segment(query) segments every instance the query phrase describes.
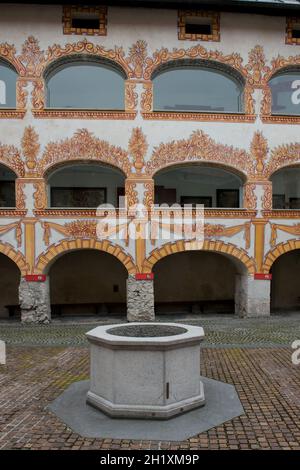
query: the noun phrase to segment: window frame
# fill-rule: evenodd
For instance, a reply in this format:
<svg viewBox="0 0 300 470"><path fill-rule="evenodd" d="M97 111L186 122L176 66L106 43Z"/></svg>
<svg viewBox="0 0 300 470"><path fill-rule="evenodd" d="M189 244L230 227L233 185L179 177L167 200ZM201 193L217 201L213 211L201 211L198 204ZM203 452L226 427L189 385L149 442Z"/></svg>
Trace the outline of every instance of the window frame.
<svg viewBox="0 0 300 470"><path fill-rule="evenodd" d="M196 40L207 41L220 42L220 12L201 10L178 10L178 39L183 40L198 41ZM203 18L207 18L210 20L211 28L211 34L206 34L186 33L185 25L188 17Z"/></svg>
<svg viewBox="0 0 300 470"><path fill-rule="evenodd" d="M107 36L107 6L100 5L98 6L91 6L69 5L65 5L63 8L63 16L62 20L63 24L63 34L68 35L90 35ZM72 27L72 20L74 13L91 13L99 15L99 28L76 28Z"/></svg>

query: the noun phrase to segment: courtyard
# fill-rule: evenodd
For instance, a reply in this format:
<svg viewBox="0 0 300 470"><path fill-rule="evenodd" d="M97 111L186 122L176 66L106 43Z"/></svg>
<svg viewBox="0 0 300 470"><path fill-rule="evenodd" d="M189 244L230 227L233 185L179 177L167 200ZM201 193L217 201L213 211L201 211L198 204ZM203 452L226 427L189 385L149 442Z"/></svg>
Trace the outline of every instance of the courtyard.
<svg viewBox="0 0 300 470"><path fill-rule="evenodd" d="M0 338L7 343L7 364L0 367L0 449L87 449L146 449L190 450L209 449L300 449L300 398L299 393L300 381L299 366L292 364L292 342L300 337L299 314L291 313L272 316L266 319L239 319L231 315L207 316L160 316L157 321L174 321L203 326L206 336L202 346L202 375L235 386L244 410L243 415L182 442L169 441L167 434L164 441L149 441L121 439L84 438L75 433L47 409L48 405L73 382L89 379L89 352L84 333L100 324L111 323L112 319L104 318L96 323L95 318L85 319L54 320L52 324L40 326L32 325L24 326L16 322L0 322ZM121 322L116 316L113 321Z"/></svg>

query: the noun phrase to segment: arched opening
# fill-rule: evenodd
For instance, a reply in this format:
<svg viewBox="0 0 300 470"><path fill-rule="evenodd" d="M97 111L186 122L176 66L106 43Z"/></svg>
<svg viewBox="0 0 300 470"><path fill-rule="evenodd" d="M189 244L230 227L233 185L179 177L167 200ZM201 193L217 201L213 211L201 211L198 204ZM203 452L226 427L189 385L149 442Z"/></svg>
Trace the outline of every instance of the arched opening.
<svg viewBox="0 0 300 470"><path fill-rule="evenodd" d="M20 281L20 271L16 264L12 260L0 252L0 319L7 319L11 317L20 316L19 301L18 292Z"/></svg>
<svg viewBox="0 0 300 470"><path fill-rule="evenodd" d="M0 207L13 208L16 206L15 183L16 178L16 174L11 170L5 166L0 164Z"/></svg>
<svg viewBox="0 0 300 470"><path fill-rule="evenodd" d="M187 251L170 255L163 258L156 263L153 269L154 275L154 283L155 303L156 313L222 313L233 314L235 310L235 304L239 303L236 298L238 289L238 277L246 274L246 268L237 260L227 255L213 252L201 251Z"/></svg>
<svg viewBox="0 0 300 470"><path fill-rule="evenodd" d="M206 207L210 207L237 208L242 207L242 192L243 181L241 177L228 170L212 166L207 166L200 164L186 164L188 165L173 166L160 171L154 176L155 186L155 204L172 204L176 203L181 205L188 204L202 204Z"/></svg>
<svg viewBox="0 0 300 470"><path fill-rule="evenodd" d="M272 275L271 290L271 312L275 313L278 312L289 312L293 311L300 312L300 250L297 249L286 253L278 257L273 264L271 270Z"/></svg>
<svg viewBox="0 0 300 470"><path fill-rule="evenodd" d="M269 82L269 86L271 90L272 101L271 114L288 115L300 115L300 69L296 67L290 67L285 69L284 69L274 75Z"/></svg>
<svg viewBox="0 0 300 470"><path fill-rule="evenodd" d="M49 67L45 74L47 94L47 108L54 108L93 109L118 110L124 110L124 82L126 78L125 72L116 64L111 61L88 57L74 56L73 57L56 62Z"/></svg>
<svg viewBox="0 0 300 470"><path fill-rule="evenodd" d="M232 113L236 113L243 112L243 100L244 78L233 69L225 65L209 61L185 60L171 61L156 70L153 76L153 107L155 111L197 112Z"/></svg>
<svg viewBox="0 0 300 470"><path fill-rule="evenodd" d="M282 168L271 176L272 185L273 201L273 209L300 209L300 168L294 167L290 167L286 168Z"/></svg>
<svg viewBox="0 0 300 470"><path fill-rule="evenodd" d="M16 71L12 65L7 62L0 60L0 108L16 108L16 84L18 75Z"/></svg>
<svg viewBox="0 0 300 470"><path fill-rule="evenodd" d="M90 249L79 250L66 253L54 261L49 270L50 286L50 293L52 316L101 315L110 314L122 315L126 313L126 281L128 274L124 265L115 257L108 253Z"/></svg>
<svg viewBox="0 0 300 470"><path fill-rule="evenodd" d="M50 207L71 208L96 208L102 204L110 204L117 208L122 202L118 199L125 195L125 176L119 169L101 164L96 164L92 163L81 163L71 164L61 167L55 169L48 177L48 199Z"/></svg>

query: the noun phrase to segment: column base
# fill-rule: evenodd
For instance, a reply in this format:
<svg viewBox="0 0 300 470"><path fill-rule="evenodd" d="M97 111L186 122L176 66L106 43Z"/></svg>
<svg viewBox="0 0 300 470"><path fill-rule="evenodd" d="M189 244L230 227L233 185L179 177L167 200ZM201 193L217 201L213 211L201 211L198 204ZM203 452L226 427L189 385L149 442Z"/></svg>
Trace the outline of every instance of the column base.
<svg viewBox="0 0 300 470"><path fill-rule="evenodd" d="M22 277L19 288L19 298L21 310L21 319L22 323L33 323L46 324L50 322L51 314L49 284L48 278L45 282L33 282L27 281Z"/></svg>
<svg viewBox="0 0 300 470"><path fill-rule="evenodd" d="M237 275L236 284L235 307L235 312L238 316L246 318L265 317L270 316L270 280L255 280L252 276L246 275Z"/></svg>
<svg viewBox="0 0 300 470"><path fill-rule="evenodd" d="M143 322L148 321L152 321L155 319L154 304L154 295L153 280L137 280L133 275L129 275L127 282L127 318L129 322L135 322L139 321Z"/></svg>

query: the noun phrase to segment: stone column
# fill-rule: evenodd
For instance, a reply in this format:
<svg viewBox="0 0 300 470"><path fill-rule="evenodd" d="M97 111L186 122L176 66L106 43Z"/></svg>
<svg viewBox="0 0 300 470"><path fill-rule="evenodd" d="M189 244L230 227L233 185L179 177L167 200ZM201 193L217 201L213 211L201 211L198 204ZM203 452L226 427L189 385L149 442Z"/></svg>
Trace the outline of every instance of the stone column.
<svg viewBox="0 0 300 470"><path fill-rule="evenodd" d="M132 322L137 321L152 321L155 319L154 306L154 296L153 279L141 280L136 279L135 276L129 275L127 282L127 317L128 321Z"/></svg>
<svg viewBox="0 0 300 470"><path fill-rule="evenodd" d="M241 317L264 317L270 315L270 280L256 280L252 275L244 274L238 274L236 278L235 305L235 313Z"/></svg>
<svg viewBox="0 0 300 470"><path fill-rule="evenodd" d="M41 323L45 324L50 322L51 316L49 282L48 278L43 282L36 282L28 281L24 278L21 278L19 289L19 298L21 310L21 319L22 323Z"/></svg>

